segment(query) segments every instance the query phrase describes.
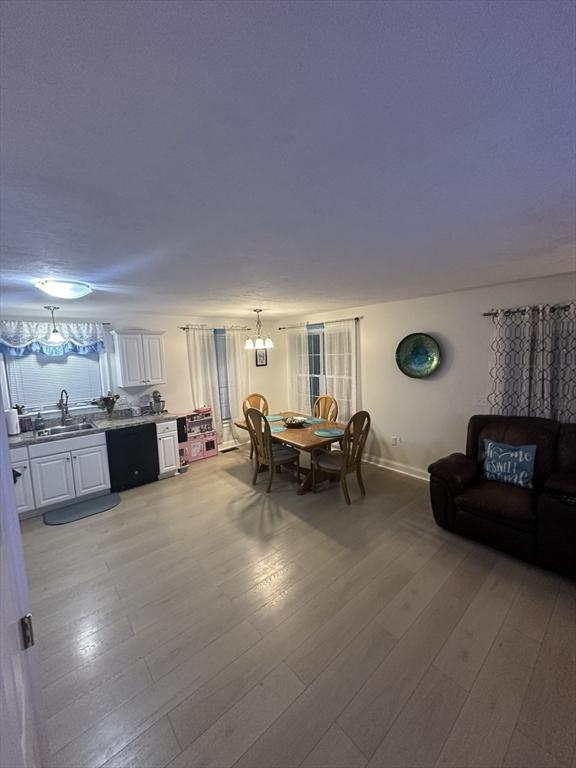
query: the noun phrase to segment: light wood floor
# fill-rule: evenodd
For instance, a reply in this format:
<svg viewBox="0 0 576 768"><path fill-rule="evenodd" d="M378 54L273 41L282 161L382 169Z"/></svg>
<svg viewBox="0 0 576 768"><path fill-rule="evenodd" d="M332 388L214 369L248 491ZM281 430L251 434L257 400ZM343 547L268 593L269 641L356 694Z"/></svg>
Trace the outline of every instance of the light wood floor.
<svg viewBox="0 0 576 768"><path fill-rule="evenodd" d="M281 474L271 495L264 494L264 477L253 490L246 453L235 452L191 466L188 474L127 492L116 509L63 527L45 527L39 519L22 523L53 767L64 768L302 767L309 768L443 767L576 768L576 585L442 531L433 524L426 483L370 467L366 471L367 498L361 500L353 487L353 505L346 507L336 486L299 498L288 476Z"/></svg>

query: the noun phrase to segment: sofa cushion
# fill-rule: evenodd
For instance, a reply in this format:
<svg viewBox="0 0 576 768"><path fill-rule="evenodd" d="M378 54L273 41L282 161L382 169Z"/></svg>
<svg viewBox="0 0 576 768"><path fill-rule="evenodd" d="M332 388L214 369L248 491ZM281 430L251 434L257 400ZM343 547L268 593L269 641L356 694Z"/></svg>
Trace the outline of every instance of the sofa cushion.
<svg viewBox="0 0 576 768"><path fill-rule="evenodd" d="M536 495L532 490L498 482L482 480L455 498L455 504L462 511L515 527L521 530L530 530L534 528L536 519L535 508Z"/></svg>
<svg viewBox="0 0 576 768"><path fill-rule="evenodd" d="M576 473L560 472L555 472L548 480L545 485L546 490L559 492L566 495L576 497Z"/></svg>
<svg viewBox="0 0 576 768"><path fill-rule="evenodd" d="M480 474L480 468L477 463L462 453L453 453L448 456L433 463L428 467L428 471L432 476L446 483L453 488L454 492L462 491L478 479Z"/></svg>
<svg viewBox="0 0 576 768"><path fill-rule="evenodd" d="M558 443L557 459L556 470L565 473L576 473L576 424L563 424L560 428Z"/></svg>
<svg viewBox="0 0 576 768"><path fill-rule="evenodd" d="M534 466L534 483L535 487L541 487L549 476L556 469L556 453L558 436L560 429L560 423L548 419L533 417L486 415L472 416L469 423L466 455L482 464L484 460L485 450L484 440L486 439L515 446L526 445L537 445Z"/></svg>

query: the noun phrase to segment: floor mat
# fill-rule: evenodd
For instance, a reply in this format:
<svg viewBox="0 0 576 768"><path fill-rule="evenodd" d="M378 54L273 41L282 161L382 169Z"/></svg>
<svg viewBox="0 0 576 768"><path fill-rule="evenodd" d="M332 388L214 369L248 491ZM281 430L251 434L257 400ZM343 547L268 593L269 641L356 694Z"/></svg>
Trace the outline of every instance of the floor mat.
<svg viewBox="0 0 576 768"><path fill-rule="evenodd" d="M62 508L50 511L43 514L43 520L46 525L61 525L94 515L110 509L118 505L121 499L119 493L111 493L111 494L79 502L75 504Z"/></svg>

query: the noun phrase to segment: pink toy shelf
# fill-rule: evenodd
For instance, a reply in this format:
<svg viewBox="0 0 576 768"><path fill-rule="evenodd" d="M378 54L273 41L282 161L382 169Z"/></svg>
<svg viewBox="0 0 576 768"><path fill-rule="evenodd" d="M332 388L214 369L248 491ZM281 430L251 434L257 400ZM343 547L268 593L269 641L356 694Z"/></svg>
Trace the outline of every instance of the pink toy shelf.
<svg viewBox="0 0 576 768"><path fill-rule="evenodd" d="M180 462L181 466L206 458L218 455L217 435L213 427L213 419L211 409L207 407L203 407L177 418Z"/></svg>

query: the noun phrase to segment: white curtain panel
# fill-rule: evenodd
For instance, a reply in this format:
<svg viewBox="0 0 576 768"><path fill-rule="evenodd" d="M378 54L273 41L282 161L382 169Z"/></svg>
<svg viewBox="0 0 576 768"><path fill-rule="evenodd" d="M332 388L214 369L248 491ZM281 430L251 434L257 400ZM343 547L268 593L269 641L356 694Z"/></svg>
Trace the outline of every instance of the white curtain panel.
<svg viewBox="0 0 576 768"><path fill-rule="evenodd" d="M213 329L191 328L186 330L187 347L192 400L193 407L198 408L204 406L210 406L212 410L215 429L220 443L222 439L222 426L219 399L218 380Z"/></svg>
<svg viewBox="0 0 576 768"><path fill-rule="evenodd" d="M334 396L338 402L339 410L338 420L346 422L357 410L357 347L356 320L344 320L336 322L326 323L324 327L324 350L325 392Z"/></svg>
<svg viewBox="0 0 576 768"><path fill-rule="evenodd" d="M308 333L306 328L287 329L288 339L289 401L289 409L305 414L310 413L311 406L310 399L309 360L308 341Z"/></svg>
<svg viewBox="0 0 576 768"><path fill-rule="evenodd" d="M244 348L245 338L244 333L232 330L226 330L226 353L228 373L229 398L232 420L243 418L242 404L245 398L251 391L251 365L254 359L253 354ZM236 440L241 442L246 440L246 434L244 430L242 436L232 424L232 432Z"/></svg>
<svg viewBox="0 0 576 768"><path fill-rule="evenodd" d="M492 413L506 415L539 416L566 422L576 422L576 303L572 302L561 307L545 305L497 312L493 319L494 325L491 370L492 387L489 397Z"/></svg>

